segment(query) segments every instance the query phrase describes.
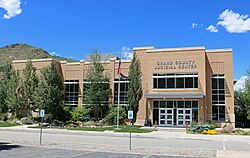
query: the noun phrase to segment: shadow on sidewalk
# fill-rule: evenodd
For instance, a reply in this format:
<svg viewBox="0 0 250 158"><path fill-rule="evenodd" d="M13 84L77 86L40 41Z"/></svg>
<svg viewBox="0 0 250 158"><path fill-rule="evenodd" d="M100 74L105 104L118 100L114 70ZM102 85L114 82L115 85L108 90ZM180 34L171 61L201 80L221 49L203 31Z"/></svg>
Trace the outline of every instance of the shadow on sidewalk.
<svg viewBox="0 0 250 158"><path fill-rule="evenodd" d="M18 145L13 145L9 143L1 142L0 143L0 151L5 150L11 150L15 148L19 148L22 146Z"/></svg>

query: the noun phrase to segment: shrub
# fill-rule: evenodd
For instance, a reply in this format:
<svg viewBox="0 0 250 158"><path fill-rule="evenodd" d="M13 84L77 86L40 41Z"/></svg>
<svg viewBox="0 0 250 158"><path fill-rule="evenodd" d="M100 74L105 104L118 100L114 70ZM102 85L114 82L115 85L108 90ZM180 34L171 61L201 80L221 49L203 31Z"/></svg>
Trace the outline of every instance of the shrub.
<svg viewBox="0 0 250 158"><path fill-rule="evenodd" d="M73 119L79 121L80 121L82 117L87 115L88 113L87 109L85 107L81 106L82 107L77 107L71 112L72 116Z"/></svg>
<svg viewBox="0 0 250 158"><path fill-rule="evenodd" d="M0 121L5 121L3 122L7 121L8 117L7 118L7 114L2 113L1 115L0 113Z"/></svg>
<svg viewBox="0 0 250 158"><path fill-rule="evenodd" d="M112 107L109 112L106 116L105 119L108 123L113 124L117 124L117 114L118 108L116 107ZM124 121L126 117L127 116L125 111L123 107L119 107L119 124L124 124Z"/></svg>

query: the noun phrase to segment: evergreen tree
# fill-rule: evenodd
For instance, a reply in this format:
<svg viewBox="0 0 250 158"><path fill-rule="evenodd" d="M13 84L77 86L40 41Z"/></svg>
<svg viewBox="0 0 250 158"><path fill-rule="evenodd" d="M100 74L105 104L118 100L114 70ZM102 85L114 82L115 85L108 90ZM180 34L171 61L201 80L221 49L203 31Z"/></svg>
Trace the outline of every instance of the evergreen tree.
<svg viewBox="0 0 250 158"><path fill-rule="evenodd" d="M100 117L103 118L106 113L107 113L109 101L110 94L111 94L109 82L109 78L104 73L104 68L101 62L101 58L98 49L94 49L91 58L92 65L90 65L86 75L84 87L84 104L86 104L89 111L93 114L95 118L99 119Z"/></svg>
<svg viewBox="0 0 250 158"><path fill-rule="evenodd" d="M128 94L128 99L129 109L133 110L133 115L135 116L133 120L133 122L136 122L136 119L137 113L139 109L139 102L143 94L141 80L142 73L141 70L141 64L139 60L138 58L137 60L137 56L134 52L133 56L133 60L132 58L131 64L129 68L129 78L130 82L129 83Z"/></svg>
<svg viewBox="0 0 250 158"><path fill-rule="evenodd" d="M8 107L6 101L7 96L8 82L10 81L13 70L13 68L10 62L8 60L2 67L1 65L0 78L0 113L6 113L8 111Z"/></svg>
<svg viewBox="0 0 250 158"><path fill-rule="evenodd" d="M31 61L28 61L24 70L23 70L21 82L21 102L22 108L30 112L33 111L35 111L36 107L34 105L34 93L38 85L38 78L36 74L36 68L33 66Z"/></svg>
<svg viewBox="0 0 250 158"><path fill-rule="evenodd" d="M7 105L8 109L9 112L12 113L12 116L17 116L15 117L20 118L27 115L26 114L24 111L24 109L20 104L20 81L19 72L15 70L12 69L11 71L11 75L9 80L6 85L7 86L6 91L6 97L5 101Z"/></svg>
<svg viewBox="0 0 250 158"><path fill-rule="evenodd" d="M64 107L63 103L65 94L64 89L64 85L62 76L58 73L57 66L55 61L52 61L50 66L45 68L41 70L41 75L39 81L38 86L35 92L35 102L36 106L40 109L45 109L45 113L52 115L53 119L63 120L64 122L65 114L63 109Z"/></svg>

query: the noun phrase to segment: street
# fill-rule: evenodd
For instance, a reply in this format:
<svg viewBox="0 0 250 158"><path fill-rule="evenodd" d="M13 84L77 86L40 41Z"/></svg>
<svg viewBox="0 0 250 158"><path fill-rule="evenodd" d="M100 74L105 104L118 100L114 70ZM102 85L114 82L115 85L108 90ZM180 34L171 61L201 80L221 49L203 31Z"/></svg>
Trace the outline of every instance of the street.
<svg viewBox="0 0 250 158"><path fill-rule="evenodd" d="M162 130L147 134L132 134L132 151L129 150L129 140L128 133L107 133L70 131L60 130L49 130L51 129L44 130L42 140L42 145L39 145L39 129L19 130L14 130L0 129L0 142L2 143L7 142L16 145L34 147L44 147L35 150L25 147L20 147L22 148L33 151L45 150L47 154L51 153L67 153L65 152L60 152L56 149L64 149L69 153L79 154L79 152L92 152L93 158L94 156L104 152L108 154L104 157L109 157L108 153L123 153L122 157L142 157L148 155L180 156L205 157L216 157L219 151L223 151L246 152L250 151L250 137L248 136L213 135L192 135L181 132L169 132ZM2 155L13 151L17 153L21 151L19 148L14 148L10 150L1 150ZM120 157L119 154L112 154L112 157ZM76 155L70 156L68 157L75 157ZM132 155L134 154L141 154L139 155ZM48 152L46 148L49 148ZM80 156L84 158L84 155ZM54 151L49 151L53 149Z"/></svg>

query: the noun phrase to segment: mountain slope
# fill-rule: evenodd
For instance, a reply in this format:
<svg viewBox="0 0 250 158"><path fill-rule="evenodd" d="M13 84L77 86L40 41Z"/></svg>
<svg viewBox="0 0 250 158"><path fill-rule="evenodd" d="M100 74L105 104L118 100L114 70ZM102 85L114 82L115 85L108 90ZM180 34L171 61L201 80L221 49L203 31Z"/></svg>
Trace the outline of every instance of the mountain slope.
<svg viewBox="0 0 250 158"><path fill-rule="evenodd" d="M0 48L0 65L1 65L8 60L18 60L31 59L35 59L52 58L64 61L73 62L77 61L77 60L65 58L57 56L53 56L51 55L46 51L40 48L33 47L29 45L25 44L21 44L20 43L16 44L13 44Z"/></svg>

